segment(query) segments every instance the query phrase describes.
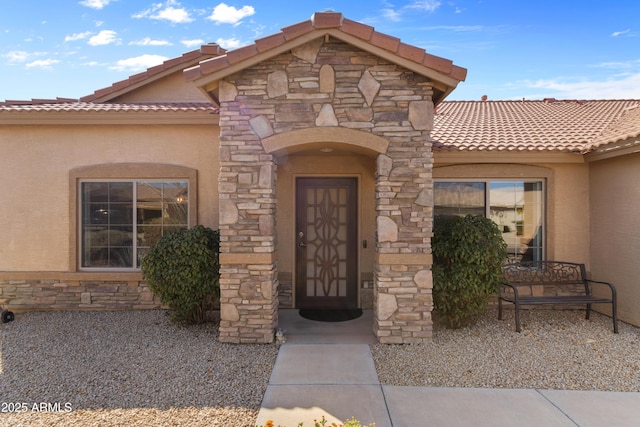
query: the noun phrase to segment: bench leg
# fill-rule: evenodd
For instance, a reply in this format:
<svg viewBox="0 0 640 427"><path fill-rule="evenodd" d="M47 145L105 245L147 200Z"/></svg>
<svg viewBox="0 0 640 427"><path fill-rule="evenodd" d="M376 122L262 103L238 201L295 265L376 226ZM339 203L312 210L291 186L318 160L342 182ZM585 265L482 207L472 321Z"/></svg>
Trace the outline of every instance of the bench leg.
<svg viewBox="0 0 640 427"><path fill-rule="evenodd" d="M498 320L502 320L503 316L502 315L502 299L499 298L498 303Z"/></svg>
<svg viewBox="0 0 640 427"><path fill-rule="evenodd" d="M617 311L617 305L615 299L612 303L612 315L613 319L614 333L618 333Z"/></svg>
<svg viewBox="0 0 640 427"><path fill-rule="evenodd" d="M520 307L518 302L516 299L515 306L515 318L516 328L516 332L521 332L520 320L519 311Z"/></svg>
<svg viewBox="0 0 640 427"><path fill-rule="evenodd" d="M591 308L591 304L587 304L586 307L586 315L585 319L588 320L590 319Z"/></svg>

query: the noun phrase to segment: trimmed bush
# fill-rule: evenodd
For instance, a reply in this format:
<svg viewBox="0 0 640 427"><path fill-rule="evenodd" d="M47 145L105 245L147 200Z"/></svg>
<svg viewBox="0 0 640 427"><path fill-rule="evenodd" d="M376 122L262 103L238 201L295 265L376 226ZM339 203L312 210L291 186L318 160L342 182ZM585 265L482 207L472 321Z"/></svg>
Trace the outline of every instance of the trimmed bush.
<svg viewBox="0 0 640 427"><path fill-rule="evenodd" d="M502 266L507 258L507 246L502 237L500 230L494 222L485 217L469 215L465 217L449 216L436 216L434 223L434 236L432 242L434 262L433 268L434 282L433 296L434 300L434 311L448 328L459 328L476 322L479 316L486 311L490 297L496 294L502 281Z"/></svg>
<svg viewBox="0 0 640 427"><path fill-rule="evenodd" d="M161 302L169 307L172 320L190 324L204 323L207 312L212 309L214 300L219 294L219 232L199 225L187 230L183 229L171 232L160 238L156 244L151 247L149 253L142 259L141 266L144 277L148 283L151 290L160 297Z"/></svg>

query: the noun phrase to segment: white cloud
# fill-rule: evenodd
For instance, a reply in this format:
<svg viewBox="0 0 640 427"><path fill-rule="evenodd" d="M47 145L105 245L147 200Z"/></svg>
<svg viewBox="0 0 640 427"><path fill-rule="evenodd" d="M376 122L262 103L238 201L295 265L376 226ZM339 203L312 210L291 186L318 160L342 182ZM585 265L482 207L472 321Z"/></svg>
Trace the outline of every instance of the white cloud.
<svg viewBox="0 0 640 427"><path fill-rule="evenodd" d="M110 30L102 30L96 35L89 38L88 44L92 46L101 46L116 43L120 41L117 37L117 32Z"/></svg>
<svg viewBox="0 0 640 427"><path fill-rule="evenodd" d="M10 64L14 64L26 62L31 55L27 52L23 51L11 51L3 55L7 59Z"/></svg>
<svg viewBox="0 0 640 427"><path fill-rule="evenodd" d="M205 43L203 39L192 39L190 40L182 40L181 43L183 45L186 47L191 48L189 47L199 46L203 45Z"/></svg>
<svg viewBox="0 0 640 427"><path fill-rule="evenodd" d="M29 69L34 68L38 68L46 70L51 70L53 65L60 62L59 60L51 59L45 59L41 60L37 60L27 64L25 64L25 68Z"/></svg>
<svg viewBox="0 0 640 427"><path fill-rule="evenodd" d="M146 37L140 40L130 42L129 45L146 46L172 46L172 43L166 40L156 40L150 38L150 37Z"/></svg>
<svg viewBox="0 0 640 427"><path fill-rule="evenodd" d="M548 95L566 99L636 99L640 98L640 72L617 75L603 81L583 80L575 82L570 82L559 80L540 80L533 82L525 82L528 87L553 91Z"/></svg>
<svg viewBox="0 0 640 427"><path fill-rule="evenodd" d="M185 8L177 7L172 6L180 6L180 3L174 0L169 0L165 3L156 3L150 8L138 13L134 14L132 18L147 18L157 20L166 20L175 24L192 22L194 20Z"/></svg>
<svg viewBox="0 0 640 427"><path fill-rule="evenodd" d="M640 59L636 60L627 61L609 62L605 62L597 64L593 67L600 68L616 70L629 70L637 68L640 71Z"/></svg>
<svg viewBox="0 0 640 427"><path fill-rule="evenodd" d="M401 22L405 14L414 14L422 12L434 12L442 3L438 0L414 0L409 4L399 9L394 9L392 3L385 2L385 8L381 9L382 18L394 22Z"/></svg>
<svg viewBox="0 0 640 427"><path fill-rule="evenodd" d="M630 29L626 29L628 30L614 32L610 35L613 37L616 37L626 35L628 35L631 31Z"/></svg>
<svg viewBox="0 0 640 427"><path fill-rule="evenodd" d="M382 13L384 18L394 22L398 22L401 21L401 14L398 12L392 9L382 9Z"/></svg>
<svg viewBox="0 0 640 427"><path fill-rule="evenodd" d="M405 7L412 9L417 9L432 12L436 10L441 4L441 2L437 0L421 0L417 1L414 1L410 4Z"/></svg>
<svg viewBox="0 0 640 427"><path fill-rule="evenodd" d="M100 10L101 9L108 5L111 1L112 0L84 0L79 2L79 4L87 7Z"/></svg>
<svg viewBox="0 0 640 427"><path fill-rule="evenodd" d="M88 31L89 32L75 33L73 34L65 37L64 41L66 42L73 41L81 40L86 38L90 36L92 33Z"/></svg>
<svg viewBox="0 0 640 427"><path fill-rule="evenodd" d="M217 44L227 50L231 50L236 49L242 46L243 44L241 41L235 38L224 39L219 37L216 41Z"/></svg>
<svg viewBox="0 0 640 427"><path fill-rule="evenodd" d="M179 9L171 7L167 7L167 8L160 11L154 15L151 16L152 19L167 20L173 23L188 23L193 21L188 12L184 9Z"/></svg>
<svg viewBox="0 0 640 427"><path fill-rule="evenodd" d="M133 72L142 71L146 69L162 63L169 58L159 55L152 55L146 54L140 56L117 61L116 65L110 66L109 69L117 71L124 71Z"/></svg>
<svg viewBox="0 0 640 427"><path fill-rule="evenodd" d="M251 6L244 6L239 9L237 9L224 3L219 3L214 9L211 15L208 19L215 22L217 24L226 24L239 25L242 19L255 14L255 9Z"/></svg>

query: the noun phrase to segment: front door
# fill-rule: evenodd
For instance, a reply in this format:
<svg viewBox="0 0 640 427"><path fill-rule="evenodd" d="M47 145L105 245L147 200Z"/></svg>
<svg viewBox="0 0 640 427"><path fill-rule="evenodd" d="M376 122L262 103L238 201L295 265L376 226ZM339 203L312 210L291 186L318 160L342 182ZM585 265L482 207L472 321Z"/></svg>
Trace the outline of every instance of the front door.
<svg viewBox="0 0 640 427"><path fill-rule="evenodd" d="M296 178L296 307L301 308L357 308L357 276L358 272L357 233L357 178Z"/></svg>

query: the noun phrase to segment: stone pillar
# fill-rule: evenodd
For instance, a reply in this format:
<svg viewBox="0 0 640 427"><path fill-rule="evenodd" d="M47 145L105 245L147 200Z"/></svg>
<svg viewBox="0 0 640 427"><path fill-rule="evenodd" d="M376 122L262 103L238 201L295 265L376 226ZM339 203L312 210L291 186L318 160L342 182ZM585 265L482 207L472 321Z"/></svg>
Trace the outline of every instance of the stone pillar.
<svg viewBox="0 0 640 427"><path fill-rule="evenodd" d="M276 199L275 191L276 167L272 155L266 154L250 122L251 116L245 113L246 105L236 101L238 92L235 85L221 81L220 90L221 109L220 114L220 171L219 180L221 252L220 257L220 287L221 321L219 331L220 342L243 343L268 343L273 341L275 328L277 324L277 267L275 251L276 243L275 219Z"/></svg>
<svg viewBox="0 0 640 427"><path fill-rule="evenodd" d="M381 343L406 344L430 342L432 337L432 279L431 268L432 262L431 249L433 198L432 163L431 141L429 135L432 124L433 104L429 101L417 101L409 104L409 121L414 131L389 139L390 144L386 155L380 155L377 160L376 183L377 233L374 279L374 332Z"/></svg>

